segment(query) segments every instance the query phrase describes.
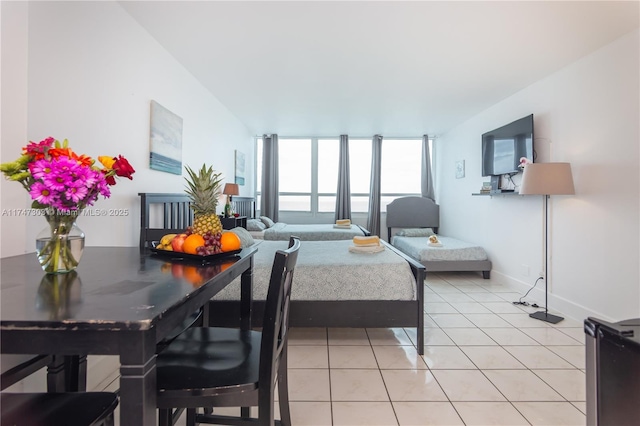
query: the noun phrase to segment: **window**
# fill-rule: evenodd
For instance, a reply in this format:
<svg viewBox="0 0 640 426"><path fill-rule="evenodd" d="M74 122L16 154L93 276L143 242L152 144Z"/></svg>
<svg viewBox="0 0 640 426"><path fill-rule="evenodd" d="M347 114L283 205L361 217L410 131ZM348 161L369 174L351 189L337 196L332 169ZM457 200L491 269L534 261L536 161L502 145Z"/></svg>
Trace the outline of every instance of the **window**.
<svg viewBox="0 0 640 426"><path fill-rule="evenodd" d="M332 213L335 209L339 161L339 138L295 138L279 137L279 205L281 211L308 212L314 215L320 213ZM382 143L381 186L381 211L385 213L387 204L399 197L411 195L421 195L421 164L422 142L421 138L387 138ZM364 213L368 211L371 171L371 138L361 138L349 137L351 207L352 213ZM256 202L260 201L261 193L262 167L262 138L256 137ZM432 140L429 140L431 154L432 152Z"/></svg>
<svg viewBox="0 0 640 426"><path fill-rule="evenodd" d="M398 197L421 194L421 171L422 139L383 138L382 147L381 176L381 211L386 212L386 205ZM371 155L372 143L371 139L360 139L350 138L350 168L351 208L352 212L368 212L368 208L370 189L371 167Z"/></svg>
<svg viewBox="0 0 640 426"><path fill-rule="evenodd" d="M339 139L317 139L317 176L318 212L333 213L335 210L337 191L339 164Z"/></svg>
<svg viewBox="0 0 640 426"><path fill-rule="evenodd" d="M421 171L422 139L388 139L384 138L382 143L381 172L381 211L386 213L386 206L396 198L411 195L415 195L419 196L421 193Z"/></svg>
<svg viewBox="0 0 640 426"><path fill-rule="evenodd" d="M370 190L371 168L371 157L372 143L371 139L362 139L350 138L349 143L350 175L351 205L351 213L368 212L368 207Z"/></svg>
<svg viewBox="0 0 640 426"><path fill-rule="evenodd" d="M308 212L315 214L319 212L324 213L333 213L335 208L339 160L339 139L297 138L279 137L278 143L279 159L279 207L281 211ZM257 201L261 195L262 151L262 138L256 138L256 174Z"/></svg>
<svg viewBox="0 0 640 426"><path fill-rule="evenodd" d="M312 173L312 152L311 139L291 139L279 138L278 144L279 162L279 204L280 210L287 211L311 211Z"/></svg>

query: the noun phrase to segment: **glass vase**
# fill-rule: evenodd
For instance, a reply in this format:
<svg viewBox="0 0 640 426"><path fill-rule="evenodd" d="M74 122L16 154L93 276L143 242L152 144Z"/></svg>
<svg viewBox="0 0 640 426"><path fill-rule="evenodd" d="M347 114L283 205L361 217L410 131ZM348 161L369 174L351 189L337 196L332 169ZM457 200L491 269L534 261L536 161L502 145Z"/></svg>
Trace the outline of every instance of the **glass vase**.
<svg viewBox="0 0 640 426"><path fill-rule="evenodd" d="M85 238L85 234L76 224L77 217L79 212L61 212L44 215L49 225L39 233L36 238L36 253L41 266L44 272L48 274L64 274L72 271L76 269L83 253Z"/></svg>

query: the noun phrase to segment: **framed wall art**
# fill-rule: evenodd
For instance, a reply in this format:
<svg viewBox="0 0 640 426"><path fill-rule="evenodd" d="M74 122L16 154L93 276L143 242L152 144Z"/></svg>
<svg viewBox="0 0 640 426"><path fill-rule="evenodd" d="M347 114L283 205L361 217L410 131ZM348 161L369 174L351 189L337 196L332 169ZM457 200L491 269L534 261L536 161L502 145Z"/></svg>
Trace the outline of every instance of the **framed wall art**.
<svg viewBox="0 0 640 426"><path fill-rule="evenodd" d="M182 140L183 122L182 118L167 109L155 101L151 100L150 128L150 168L153 169L178 175L182 175Z"/></svg>
<svg viewBox="0 0 640 426"><path fill-rule="evenodd" d="M455 164L455 175L456 179L464 178L465 176L465 160L457 160Z"/></svg>

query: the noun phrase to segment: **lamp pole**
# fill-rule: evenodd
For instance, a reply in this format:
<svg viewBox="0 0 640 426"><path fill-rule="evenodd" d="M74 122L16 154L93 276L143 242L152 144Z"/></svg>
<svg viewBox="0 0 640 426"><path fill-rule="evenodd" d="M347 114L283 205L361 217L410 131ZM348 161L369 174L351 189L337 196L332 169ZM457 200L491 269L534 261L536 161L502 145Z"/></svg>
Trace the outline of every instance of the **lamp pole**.
<svg viewBox="0 0 640 426"><path fill-rule="evenodd" d="M529 317L555 324L563 320L565 318L548 313L548 257L548 227L549 218L548 209L548 204L550 196L548 193L544 195L545 225L545 240L544 251L545 273L544 279L545 285L545 310L529 314Z"/></svg>

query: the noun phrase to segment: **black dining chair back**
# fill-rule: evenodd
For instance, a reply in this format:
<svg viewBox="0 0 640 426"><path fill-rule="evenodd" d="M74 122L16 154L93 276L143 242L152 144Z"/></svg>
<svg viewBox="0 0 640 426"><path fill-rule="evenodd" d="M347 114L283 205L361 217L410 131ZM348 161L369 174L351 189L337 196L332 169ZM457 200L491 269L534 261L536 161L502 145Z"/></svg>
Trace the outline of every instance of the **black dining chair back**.
<svg viewBox="0 0 640 426"><path fill-rule="evenodd" d="M288 249L276 251L274 259L266 302L262 331L215 327L202 327L190 328L176 338L158 355L156 363L158 389L157 402L161 426L174 424L183 409L187 410L186 424L190 426L199 423L234 425L255 424L269 426L276 424L291 425L288 397L287 366L288 317L294 271L300 246L299 238L291 237ZM213 407L243 407L240 417L223 416L211 412ZM277 383L280 413L280 421L274 421L274 404ZM258 418L249 418L247 407L258 407Z"/></svg>
<svg viewBox="0 0 640 426"><path fill-rule="evenodd" d="M193 212L190 206L190 198L184 193L139 193L141 202L140 221L140 241L139 246L141 251L152 247L152 242L159 241L164 235L172 233L183 233L187 227L193 225Z"/></svg>
<svg viewBox="0 0 640 426"><path fill-rule="evenodd" d="M277 252L272 269L265 307L260 354L260 364L259 383L267 383L270 389L275 389L276 382L281 383L279 387L280 392L279 397L287 405L280 404L281 416L290 417L288 405L287 353L289 313L294 268L297 261L298 249L300 245L300 241L292 237L288 254ZM271 412L269 420L273 421L273 391L266 391L259 394L258 413ZM287 419L287 424L292 423Z"/></svg>
<svg viewBox="0 0 640 426"><path fill-rule="evenodd" d="M154 242L158 242L164 235L172 233L182 233L186 231L187 227L193 225L193 212L190 206L190 198L184 193L139 193L141 204L140 215L140 242L139 247L141 251L152 248ZM201 308L186 319L157 344L157 352L161 351L174 339L185 330L195 325L202 325L203 309Z"/></svg>

